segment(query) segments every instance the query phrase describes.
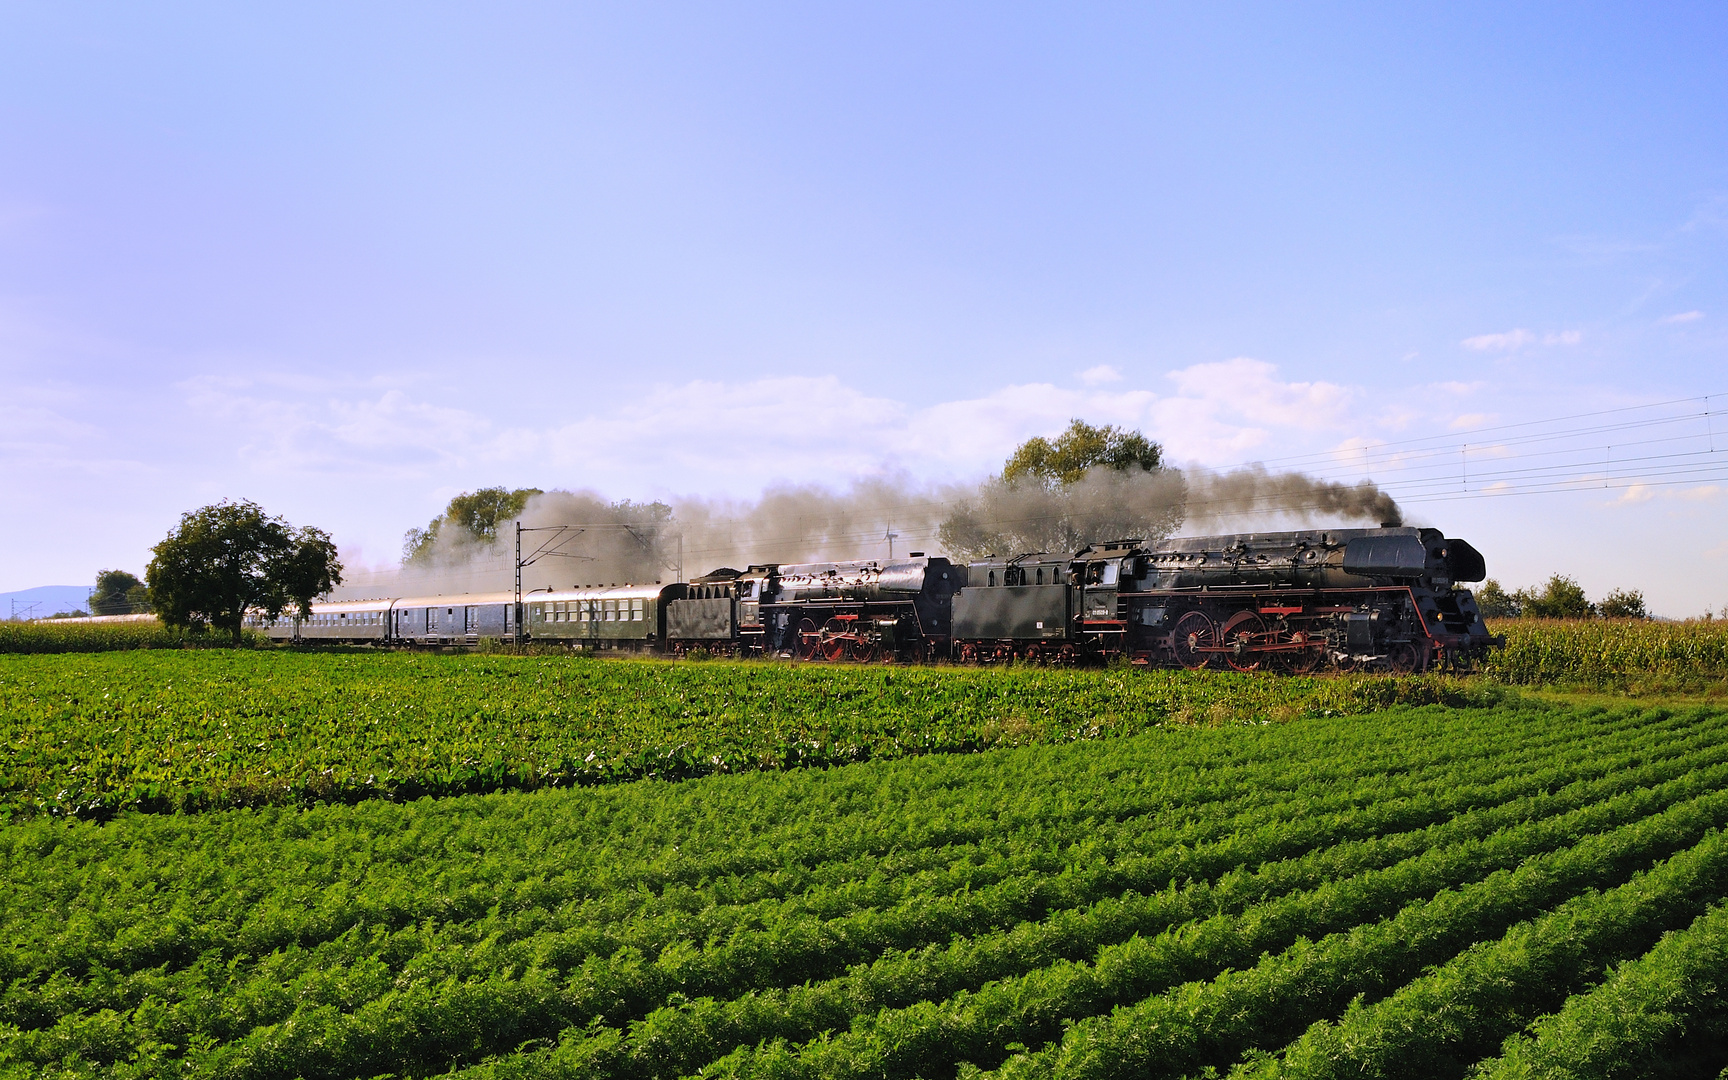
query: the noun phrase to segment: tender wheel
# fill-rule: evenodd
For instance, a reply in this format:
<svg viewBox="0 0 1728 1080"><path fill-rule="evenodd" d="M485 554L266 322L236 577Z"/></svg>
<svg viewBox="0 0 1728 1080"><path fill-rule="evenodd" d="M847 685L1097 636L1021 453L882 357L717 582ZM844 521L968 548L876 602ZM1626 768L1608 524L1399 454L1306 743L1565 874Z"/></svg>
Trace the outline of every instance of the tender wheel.
<svg viewBox="0 0 1728 1080"><path fill-rule="evenodd" d="M1180 616L1172 630L1170 648L1176 660L1182 667L1192 670L1206 667L1210 662L1211 655L1198 651L1213 646L1215 638L1215 628L1210 618L1201 611L1189 611Z"/></svg>
<svg viewBox="0 0 1728 1080"><path fill-rule="evenodd" d="M797 631L798 635L796 648L798 657L803 660L812 660L818 658L821 642L821 635L814 621L809 618L805 618L800 621Z"/></svg>
<svg viewBox="0 0 1728 1080"><path fill-rule="evenodd" d="M1225 654L1226 661L1232 669L1243 672L1258 670L1265 654L1256 651L1256 647L1266 641L1267 637L1264 621L1254 612L1238 612L1226 621L1220 635L1223 645L1233 651Z"/></svg>

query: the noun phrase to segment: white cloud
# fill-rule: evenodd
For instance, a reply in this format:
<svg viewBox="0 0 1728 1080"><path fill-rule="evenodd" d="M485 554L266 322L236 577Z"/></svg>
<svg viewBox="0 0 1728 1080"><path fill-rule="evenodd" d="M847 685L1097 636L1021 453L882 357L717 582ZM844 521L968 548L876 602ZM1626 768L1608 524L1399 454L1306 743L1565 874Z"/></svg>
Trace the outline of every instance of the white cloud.
<svg viewBox="0 0 1728 1080"><path fill-rule="evenodd" d="M1512 352L1539 342L1543 346L1575 345L1582 341L1582 331L1572 330L1545 333L1539 336L1528 329L1516 328L1505 332L1479 335L1463 339L1460 344L1466 348L1476 351L1493 352Z"/></svg>
<svg viewBox="0 0 1728 1080"><path fill-rule="evenodd" d="M1677 324L1695 321L1705 317L1703 312L1698 309L1666 316L1658 320L1658 324Z"/></svg>
<svg viewBox="0 0 1728 1080"><path fill-rule="evenodd" d="M1459 396L1468 396L1482 389L1487 384L1482 381L1465 382L1457 381L1447 381L1431 384L1433 389Z"/></svg>
<svg viewBox="0 0 1728 1080"><path fill-rule="evenodd" d="M1116 367L1106 364L1101 364L1087 369L1080 373L1079 377L1082 383L1087 386L1093 386L1121 381L1123 377L1120 371Z"/></svg>
<svg viewBox="0 0 1728 1080"><path fill-rule="evenodd" d="M1238 357L1170 372L1171 394L1117 386L1061 387L1047 383L1012 384L984 395L919 406L849 384L834 375L663 385L614 406L589 406L555 427L506 426L470 410L417 399L402 387L256 378L206 378L180 385L189 411L232 432L246 466L262 473L327 475L334 472L456 489L496 474L532 472L541 486L591 487L618 495L653 492L749 495L776 481L843 484L856 477L903 471L931 480L971 478L993 471L1024 438L1057 435L1073 418L1140 429L1164 444L1171 458L1228 465L1281 448L1303 433L1340 431L1353 422L1356 391L1331 382L1282 381L1274 364Z"/></svg>
<svg viewBox="0 0 1728 1080"><path fill-rule="evenodd" d="M1537 336L1525 329L1515 329L1507 332L1478 335L1464 339L1461 343L1465 348L1477 351L1512 351L1534 342Z"/></svg>
<svg viewBox="0 0 1728 1080"><path fill-rule="evenodd" d="M1486 426L1495 417L1491 414L1478 412L1459 415L1453 420L1449 426L1452 430L1474 429Z"/></svg>

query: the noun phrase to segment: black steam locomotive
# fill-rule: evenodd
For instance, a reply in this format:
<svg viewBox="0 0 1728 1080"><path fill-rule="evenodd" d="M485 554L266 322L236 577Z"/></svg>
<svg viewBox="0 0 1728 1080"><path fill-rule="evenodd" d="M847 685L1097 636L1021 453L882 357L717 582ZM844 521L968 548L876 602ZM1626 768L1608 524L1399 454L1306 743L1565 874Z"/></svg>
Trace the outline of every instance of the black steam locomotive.
<svg viewBox="0 0 1728 1080"><path fill-rule="evenodd" d="M1414 673L1440 665L1465 671L1504 639L1489 635L1470 592L1460 585L1485 578L1484 560L1471 545L1429 529L1394 527L1111 542L1058 558L1042 553L958 565L919 553L906 560L753 565L742 571L725 567L688 583L614 586L529 593L518 610L510 593L318 603L309 621L253 621L273 638L415 645L473 645L483 636L675 655L783 656L825 662L1097 663L1117 656L1140 665L1305 672L1325 666Z"/></svg>

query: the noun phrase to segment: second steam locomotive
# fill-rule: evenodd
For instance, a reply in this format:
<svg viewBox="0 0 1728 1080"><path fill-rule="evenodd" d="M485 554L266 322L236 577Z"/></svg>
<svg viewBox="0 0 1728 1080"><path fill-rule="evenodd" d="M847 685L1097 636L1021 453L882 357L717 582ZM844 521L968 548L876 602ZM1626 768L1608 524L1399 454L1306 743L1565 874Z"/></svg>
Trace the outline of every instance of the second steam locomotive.
<svg viewBox="0 0 1728 1080"><path fill-rule="evenodd" d="M826 662L1098 663L1117 657L1145 666L1305 672L1327 667L1415 673L1439 666L1464 671L1504 640L1490 635L1465 584L1485 578L1484 558L1470 545L1431 529L1391 527L1230 535L1099 544L1062 558L1040 553L960 564L918 553L905 560L752 565L741 571L726 567L686 583L598 587L528 593L519 607L510 593L315 603L310 620L251 620L274 639L412 645L473 645L482 637L683 655L783 656Z"/></svg>

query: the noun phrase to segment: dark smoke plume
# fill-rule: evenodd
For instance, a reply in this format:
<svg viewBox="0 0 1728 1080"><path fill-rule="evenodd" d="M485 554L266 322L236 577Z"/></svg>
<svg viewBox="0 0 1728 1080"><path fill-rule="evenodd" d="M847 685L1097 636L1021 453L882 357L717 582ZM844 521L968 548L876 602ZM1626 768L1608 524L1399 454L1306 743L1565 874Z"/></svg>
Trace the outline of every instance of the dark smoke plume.
<svg viewBox="0 0 1728 1080"><path fill-rule="evenodd" d="M579 526L582 531L524 533L525 557L548 543L560 545L524 571L524 589L670 581L752 563L886 558L918 551L961 559L1039 551L1070 553L1091 543L1124 538L1161 539L1177 532L1266 531L1331 522L1374 525L1402 520L1396 501L1368 480L1348 485L1256 466L1221 473L1198 467L1144 471L1097 467L1070 484L992 479L976 485L918 486L906 478L860 480L844 493L814 486L771 487L758 501L678 498L669 503L613 503L592 492L553 491L531 497L520 519L525 527ZM496 543L443 534L423 562L343 587L341 596L394 596L507 590L513 582L514 523L500 526Z"/></svg>

